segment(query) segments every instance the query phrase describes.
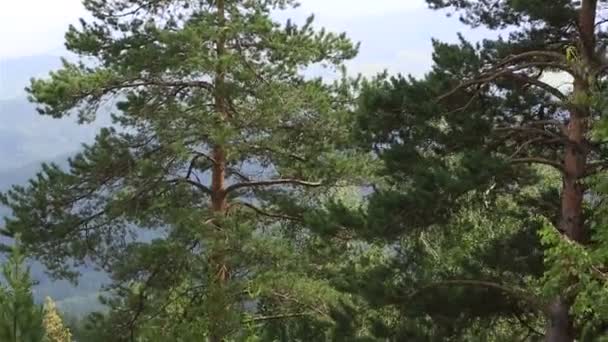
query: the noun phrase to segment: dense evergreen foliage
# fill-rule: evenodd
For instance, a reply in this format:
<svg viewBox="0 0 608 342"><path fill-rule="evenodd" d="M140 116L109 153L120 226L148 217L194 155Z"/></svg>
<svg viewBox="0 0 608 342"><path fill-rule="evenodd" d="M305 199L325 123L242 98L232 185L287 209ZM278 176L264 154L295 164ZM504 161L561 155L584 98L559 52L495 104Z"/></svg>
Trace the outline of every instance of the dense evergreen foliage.
<svg viewBox="0 0 608 342"><path fill-rule="evenodd" d="M26 342L38 342L42 341L45 332L43 324L43 312L42 307L35 304L32 293L32 288L33 282L30 277L29 270L25 264L25 256L22 251L20 244L16 243L12 249L10 256L6 262L2 265L2 273L4 281L0 288L0 339L3 341Z"/></svg>
<svg viewBox="0 0 608 342"><path fill-rule="evenodd" d="M100 131L95 142L70 159L68 169L48 164L26 186L15 186L0 197L13 212L2 231L7 237L19 236L26 251L58 278L77 279L77 266L92 263L112 276L102 302L107 309L69 324L71 333L61 326L58 314L48 314L46 334L65 340L112 341L599 341L608 333L608 263L606 149L607 128L605 95L607 2L600 0L426 0L430 8L452 11L467 25L508 31L508 36L472 44L463 35L455 45L433 40L433 69L421 78L383 73L367 79L349 77L343 64L356 56L358 46L343 35L314 29L312 16L302 24L274 22L272 13L297 5L292 0L83 0L93 19L67 32L66 47L81 58L41 79L34 79L27 91L41 114L61 119L74 114L81 123L93 121L103 105L111 104L113 125ZM35 314L26 273L12 274L9 268L23 262L15 252L4 275ZM322 66L338 80L305 77L307 69ZM40 315L28 320L28 324L43 324ZM550 78L561 78L566 87L551 83Z"/></svg>

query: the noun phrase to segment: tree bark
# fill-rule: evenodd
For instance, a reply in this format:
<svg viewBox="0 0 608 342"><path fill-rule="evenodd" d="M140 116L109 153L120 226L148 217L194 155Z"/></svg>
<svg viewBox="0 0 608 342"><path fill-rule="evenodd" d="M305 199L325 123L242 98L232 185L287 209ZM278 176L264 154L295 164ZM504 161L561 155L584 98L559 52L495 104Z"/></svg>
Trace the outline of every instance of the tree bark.
<svg viewBox="0 0 608 342"><path fill-rule="evenodd" d="M584 224L583 209L583 199L585 188L582 181L585 176L587 167L587 152L584 145L587 130L588 108L581 107L570 112L570 120L567 130L569 141L565 149L563 170L564 170L561 200L561 213L559 225L559 230L571 240L580 243L584 243L587 237L587 231ZM550 306L546 338L546 342L569 342L574 340L573 324L569 314L570 305L568 303L568 298L557 297ZM574 85L574 96L588 93L588 85L578 77Z"/></svg>
<svg viewBox="0 0 608 342"><path fill-rule="evenodd" d="M221 342L225 340L229 325L227 320L230 308L227 302L225 288L230 276L230 271L226 261L225 252L221 246L215 246L210 253L209 261L211 273L210 277L211 285L214 290L210 295L216 298L210 298L209 305L209 342ZM225 182L226 178L226 154L225 149L221 142L217 142L212 151L213 165L211 178L211 209L216 218L225 215L228 206ZM219 36L216 45L217 68L214 83L214 90L215 112L223 119L227 119L228 115L224 90L225 86L225 69L220 60L225 53L225 38L222 32L225 25L225 5L224 0L217 0L217 15ZM215 224L219 226L220 222Z"/></svg>
<svg viewBox="0 0 608 342"><path fill-rule="evenodd" d="M561 297L556 299L551 303L548 311L549 319L546 335L546 341L551 342L570 342L574 340L572 325L569 313L569 306Z"/></svg>
<svg viewBox="0 0 608 342"><path fill-rule="evenodd" d="M223 146L218 144L214 147L212 156L214 160L212 170L211 199L211 203L212 211L217 214L224 214L227 208L227 200L225 182L225 177L226 157Z"/></svg>

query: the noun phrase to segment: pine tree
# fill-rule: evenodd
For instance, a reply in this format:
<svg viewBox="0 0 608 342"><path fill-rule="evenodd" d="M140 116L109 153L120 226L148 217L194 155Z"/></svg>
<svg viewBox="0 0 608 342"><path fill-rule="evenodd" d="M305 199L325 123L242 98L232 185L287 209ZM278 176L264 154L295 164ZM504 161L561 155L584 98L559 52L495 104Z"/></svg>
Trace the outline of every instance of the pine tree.
<svg viewBox="0 0 608 342"><path fill-rule="evenodd" d="M4 277L5 284L0 287L0 340L10 342L39 342L43 340L44 330L42 324L42 311L40 307L34 303L32 288L33 283L29 274L29 270L25 265L25 256L23 253L19 242L17 241L13 247L9 258L2 266L2 273Z"/></svg>
<svg viewBox="0 0 608 342"><path fill-rule="evenodd" d="M342 70L342 63L355 55L357 47L344 36L312 29L313 17L300 26L289 21L283 25L271 20L271 12L296 5L293 0L84 0L94 20L69 29L65 46L82 59L76 63L64 61L63 68L50 74L50 78L33 80L28 90L41 114L61 118L75 113L81 123L94 120L98 109L112 100L114 127L101 130L94 143L70 160L69 171L48 164L27 187L15 187L3 196L3 203L12 208L16 217L7 220L6 234L22 233L23 241L56 276L74 276L68 262L93 260L113 274L112 298L106 300L113 310L98 323L110 322L116 341L143 334L174 339L191 331L214 342L244 333L243 322L270 322L256 317L256 303L272 301L273 316L308 317L311 312L327 321L326 299L334 296L323 280L312 277L314 270L299 254L309 236L302 225L304 209L316 205L318 196L334 185L345 185L366 167L352 156L349 134L351 83L343 78L334 83L303 77L302 70L318 64ZM148 243L139 240L145 234L153 239Z"/></svg>
<svg viewBox="0 0 608 342"><path fill-rule="evenodd" d="M43 318L43 324L45 332L44 342L72 342L70 331L64 326L63 321L57 310L56 306L54 302L50 297L46 297L45 302L43 308L44 317Z"/></svg>
<svg viewBox="0 0 608 342"><path fill-rule="evenodd" d="M538 164L554 169L561 175L560 189L549 192L550 206L529 209L545 211L544 218L552 224L551 232L588 253L595 225L586 209L585 197L594 178L606 168L606 145L591 134L602 114L596 94L602 91L605 78L605 23L600 20L604 1L590 0L576 1L426 0L431 8L452 10L461 14L461 21L474 27L483 26L493 30L508 28L511 32L506 39L486 40L474 46L462 37L457 45L434 42L434 69L421 80L397 76L392 78L382 75L368 85L361 98L361 138L385 161L391 191L380 192L370 204L371 230L374 237L380 229L384 235L399 236L405 232L448 222L454 211L462 205L464 194L508 193L534 181L534 170L527 165ZM542 232L546 258L543 292L550 300L534 310L547 313L547 341L571 341L579 335L588 317L604 309L588 305L587 293L578 286L586 277L602 277L586 264L584 252L573 254L561 243L558 248L543 225L535 225L537 232ZM571 85L569 89L551 84L546 77L558 74ZM585 264L585 271L579 271L573 265ZM572 311L582 314L573 317Z"/></svg>

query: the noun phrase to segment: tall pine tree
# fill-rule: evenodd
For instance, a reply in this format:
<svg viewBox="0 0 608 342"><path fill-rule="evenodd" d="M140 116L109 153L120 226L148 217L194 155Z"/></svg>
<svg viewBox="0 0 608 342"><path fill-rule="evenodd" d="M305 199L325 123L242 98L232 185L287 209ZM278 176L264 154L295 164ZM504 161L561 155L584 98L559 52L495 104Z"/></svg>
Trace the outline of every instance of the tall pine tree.
<svg viewBox="0 0 608 342"><path fill-rule="evenodd" d="M114 127L101 130L94 143L70 160L69 171L49 164L26 187L15 187L3 196L3 203L12 208L15 217L7 220L6 234L21 233L24 244L57 276L73 276L71 265L92 260L113 275L110 317L106 318L115 341L139 336L170 339L208 339L213 342L246 334L249 327L280 319L310 319L310 315L328 319L325 299L335 296L322 280L308 277L315 270L296 254L307 237L300 225L302 209L315 204L317 196L333 186L345 184L361 168L351 156L348 142L350 85L343 80L330 84L303 76L304 69L317 65L340 69L343 62L355 55L357 47L344 36L313 29L311 16L301 27L289 21L284 25L273 21L270 13L296 5L293 0L84 0L84 4L94 19L68 30L65 46L81 58L77 63L66 62L46 79L33 80L28 90L41 114L61 118L76 114L81 122L92 121L103 104L116 104L112 114Z"/></svg>
<svg viewBox="0 0 608 342"><path fill-rule="evenodd" d="M590 182L607 166L605 143L591 134L602 113L597 101L605 80L606 60L604 39L607 32L602 17L604 1L592 0L573 1L427 0L431 8L452 10L460 13L462 22L474 27L483 26L493 30L509 29L508 37L472 45L463 36L458 44L435 43L433 70L421 81L400 76L392 78L382 76L371 82L361 97L361 138L386 162L390 191L379 192L369 206L373 237L383 227L383 234L392 233L399 236L402 232L446 223L469 194L517 192L523 186L535 181L533 163L554 169L562 176L559 190L548 193L548 201L534 200L540 205L530 211L544 211L543 217L553 224L552 230L569 243L589 251L595 225L590 219L585 198ZM547 341L570 341L581 335L584 319L572 317L572 309L586 296L580 285L584 277L603 277L589 268L584 275L572 265L581 265L582 254L568 253L562 250L545 249L545 294L552 299L545 303L538 303L536 308L547 315ZM543 243L556 246L551 233L535 224L544 236ZM560 87L547 80L556 75L571 87ZM601 309L587 306L587 314Z"/></svg>

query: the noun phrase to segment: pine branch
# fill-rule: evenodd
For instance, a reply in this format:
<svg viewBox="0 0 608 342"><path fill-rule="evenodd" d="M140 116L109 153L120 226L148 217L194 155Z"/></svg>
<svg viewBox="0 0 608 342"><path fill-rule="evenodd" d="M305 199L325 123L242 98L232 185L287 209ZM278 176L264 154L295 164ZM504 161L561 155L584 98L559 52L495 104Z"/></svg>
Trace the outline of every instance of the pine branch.
<svg viewBox="0 0 608 342"><path fill-rule="evenodd" d="M150 7L150 3L145 3L129 11L120 13L119 14L109 13L104 13L104 16L107 17L117 18L121 18L138 14L141 10L148 9L146 8Z"/></svg>
<svg viewBox="0 0 608 342"><path fill-rule="evenodd" d="M494 128L494 131L500 132L509 131L524 133L524 134L537 135L535 136L541 135L562 140L567 141L567 137L547 130L531 127L534 124L529 124L531 125L525 126L498 127Z"/></svg>
<svg viewBox="0 0 608 342"><path fill-rule="evenodd" d="M527 341L529 336L532 334L534 334L538 336L544 336L544 333L541 332L537 330L532 326L523 318L518 314L517 313L514 315L519 322L521 324L528 329L529 333L528 334L522 341Z"/></svg>
<svg viewBox="0 0 608 342"><path fill-rule="evenodd" d="M530 77L526 75L519 73L506 73L505 76L521 82L527 84L533 85L544 90L549 93L556 97L563 102L567 102L568 97L556 88L536 78Z"/></svg>
<svg viewBox="0 0 608 342"><path fill-rule="evenodd" d="M542 125L552 125L557 127L563 135L565 138L568 134L567 127L561 122L557 120L538 120L536 121L531 122L527 125L531 126Z"/></svg>
<svg viewBox="0 0 608 342"><path fill-rule="evenodd" d="M242 180L248 182L252 181L251 180L249 177L238 170L234 168L230 167L229 166L226 170L228 174L233 175L235 175Z"/></svg>
<svg viewBox="0 0 608 342"><path fill-rule="evenodd" d="M540 157L526 157L522 158L514 158L509 160L510 163L514 164L521 163L538 164L542 164L554 167L554 168L563 173L564 173L564 169L561 163L555 161Z"/></svg>
<svg viewBox="0 0 608 342"><path fill-rule="evenodd" d="M304 162L308 161L304 157L297 155L293 153L286 152L277 150L270 147L257 145L252 145L251 147L256 150L267 151L276 154L281 154L293 159Z"/></svg>
<svg viewBox="0 0 608 342"><path fill-rule="evenodd" d="M211 189L197 181L191 179L183 178L177 178L179 179L174 179L167 181L170 183L179 183L181 182L189 184L209 195L213 194L212 193Z"/></svg>
<svg viewBox="0 0 608 342"><path fill-rule="evenodd" d="M601 26L602 25L606 23L608 23L608 19L601 19L603 20L599 20L595 25L595 27Z"/></svg>
<svg viewBox="0 0 608 342"><path fill-rule="evenodd" d="M447 115L454 114L454 113L463 112L467 110L475 101L479 97L481 93L482 85L478 85L477 89L475 92L467 102L467 103L460 107L452 110L445 114Z"/></svg>
<svg viewBox="0 0 608 342"><path fill-rule="evenodd" d="M570 71L565 64L553 62L528 62L516 66L512 68L499 69L491 72L481 74L479 77L462 83L446 93L438 97L437 101L440 102L461 90L466 89L474 85L479 85L492 82L502 77L511 75L520 75L513 72L536 67L549 67L562 70L570 73ZM542 86L546 89L554 88L547 84ZM533 83L545 83L537 80ZM551 91L553 92L557 92L561 94L557 89Z"/></svg>
<svg viewBox="0 0 608 342"><path fill-rule="evenodd" d="M499 68L523 60L530 58L539 57L544 57L555 60L560 61L566 61L564 55L560 53L552 51L540 50L534 50L512 55L507 57L498 63L493 69Z"/></svg>
<svg viewBox="0 0 608 342"><path fill-rule="evenodd" d="M214 87L211 83L204 81L172 81L156 79L136 79L138 80L133 80L121 82L101 88L100 95L97 89L80 95L84 97L97 95L95 97L105 94L126 89L149 86L158 86L162 87L183 89L188 87L193 88L201 88L209 91L213 91Z"/></svg>
<svg viewBox="0 0 608 342"><path fill-rule="evenodd" d="M212 163L214 162L213 158L212 158L205 154L201 153L197 153L191 160L190 164L189 165L187 174L185 178L188 179L189 179L192 174L193 171L196 163L199 158L204 157L209 160L213 162Z"/></svg>
<svg viewBox="0 0 608 342"><path fill-rule="evenodd" d="M250 319L244 320L243 323L253 323L262 321L277 320L291 318L307 316L311 316L311 313L303 312L302 313L280 314L275 315L263 316L254 317Z"/></svg>
<svg viewBox="0 0 608 342"><path fill-rule="evenodd" d="M307 304L302 302L296 298L293 297L288 294L275 291L271 293L278 298L294 303L294 304L306 307L312 311L313 311L321 316L328 317L330 317L329 313L325 311L321 307Z"/></svg>
<svg viewBox="0 0 608 342"><path fill-rule="evenodd" d="M608 166L608 161L604 161L606 162L596 162L590 163L587 165L587 169L585 173L585 176L590 176L605 170Z"/></svg>
<svg viewBox="0 0 608 342"><path fill-rule="evenodd" d="M299 185L309 187L317 187L322 186L322 182L313 182L305 181L297 179L274 179L276 180L256 181L237 183L232 185L226 188L226 194L242 188L255 187L261 187L286 184Z"/></svg>
<svg viewBox="0 0 608 342"><path fill-rule="evenodd" d="M474 280L445 280L428 284L414 291L406 296L407 299L412 299L424 291L435 288L450 286L450 285L461 286L482 287L494 289L507 294L515 298L522 299L531 304L538 309L544 311L544 305L531 294L521 288L511 287L490 281Z"/></svg>
<svg viewBox="0 0 608 342"><path fill-rule="evenodd" d="M294 216L283 214L271 213L251 204L243 202L237 202L232 205L240 205L248 208L260 215L272 218L282 219L301 222L302 218Z"/></svg>
<svg viewBox="0 0 608 342"><path fill-rule="evenodd" d="M534 138L527 141L520 145L512 155L511 153L510 159L514 158L527 147L537 142L543 141L545 139L541 137L537 137L539 138Z"/></svg>

